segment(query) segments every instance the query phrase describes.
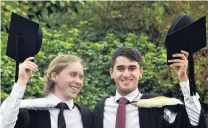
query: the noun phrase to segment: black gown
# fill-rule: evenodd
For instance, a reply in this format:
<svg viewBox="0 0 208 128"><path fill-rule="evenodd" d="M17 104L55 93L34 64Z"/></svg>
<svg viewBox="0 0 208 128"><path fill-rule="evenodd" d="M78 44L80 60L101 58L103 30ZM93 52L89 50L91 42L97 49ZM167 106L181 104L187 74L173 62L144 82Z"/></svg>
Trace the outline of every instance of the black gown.
<svg viewBox="0 0 208 128"><path fill-rule="evenodd" d="M178 104L179 105L166 106L159 108L144 108L138 107L139 115L138 114L139 118L140 126L139 128L207 128L206 122L203 109L201 111L198 127L195 127L191 125L184 105ZM97 103L93 112L93 128L103 128L103 124L104 108L104 104L106 99L110 97L105 97ZM163 118L164 114L164 108L168 108L170 111L178 113L174 122L174 123L171 124L168 122ZM148 93L142 95L141 99L147 99L155 97L160 95L154 94L148 94Z"/></svg>
<svg viewBox="0 0 208 128"><path fill-rule="evenodd" d="M16 123L15 128L51 128L51 125L50 114L48 110L38 110L23 108L25 109L20 109L18 116L18 119ZM83 128L93 128L91 127L92 117L92 112L86 107L75 104L75 105L79 110L80 111L82 120Z"/></svg>

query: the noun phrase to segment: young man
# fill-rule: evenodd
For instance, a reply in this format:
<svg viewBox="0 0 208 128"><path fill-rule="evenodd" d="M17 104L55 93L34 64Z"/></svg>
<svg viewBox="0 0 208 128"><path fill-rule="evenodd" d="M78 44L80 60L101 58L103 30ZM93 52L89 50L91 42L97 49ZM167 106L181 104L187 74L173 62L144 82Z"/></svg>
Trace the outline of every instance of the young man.
<svg viewBox="0 0 208 128"><path fill-rule="evenodd" d="M115 96L105 98L98 102L94 110L93 115L93 127L96 128L189 128L193 126L201 128L205 128L205 120L202 109L197 96L190 96L189 85L187 74L187 68L188 60L187 62L188 53L184 51L173 56L182 58L180 59L169 60L174 63L171 65L175 70L180 82L180 84L184 97L185 107L179 100L173 99L169 99L162 97L156 97L159 95L153 94L141 94L138 89L138 80L142 77L143 73L142 66L142 58L139 52L132 48L122 47L117 49L114 53L112 57L110 72L111 78L115 81L116 87L116 92ZM139 104L139 106L135 105L135 102ZM161 105L162 101L165 104Z"/></svg>
<svg viewBox="0 0 208 128"><path fill-rule="evenodd" d="M1 107L1 114L0 112L1 120L1 128L55 128L91 128L91 117L92 113L88 108L75 104L73 100L79 92L83 85L84 75L83 69L82 62L80 58L72 55L58 55L50 64L47 71L46 76L45 88L46 92L46 97L42 98L22 100L28 81L32 73L38 71L38 67L35 63L30 60L34 59L33 57L27 58L19 67L19 76L17 82L14 86L10 95L3 103Z"/></svg>

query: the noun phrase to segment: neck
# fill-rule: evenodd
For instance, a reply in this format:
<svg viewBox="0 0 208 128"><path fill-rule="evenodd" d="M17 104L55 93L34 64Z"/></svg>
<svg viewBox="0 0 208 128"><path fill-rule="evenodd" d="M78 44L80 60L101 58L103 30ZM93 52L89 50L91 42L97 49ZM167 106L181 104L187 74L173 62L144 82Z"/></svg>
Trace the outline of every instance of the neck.
<svg viewBox="0 0 208 128"><path fill-rule="evenodd" d="M73 99L74 98L68 97L64 97L63 93L62 93L56 89L54 87L51 92L63 102Z"/></svg>
<svg viewBox="0 0 208 128"><path fill-rule="evenodd" d="M122 91L117 90L119 94L122 96L125 96L131 93L131 92L122 92ZM133 91L132 92L133 92Z"/></svg>
<svg viewBox="0 0 208 128"><path fill-rule="evenodd" d="M122 91L117 89L117 92L122 96L126 96L137 90L137 88L133 89L135 90L129 91Z"/></svg>

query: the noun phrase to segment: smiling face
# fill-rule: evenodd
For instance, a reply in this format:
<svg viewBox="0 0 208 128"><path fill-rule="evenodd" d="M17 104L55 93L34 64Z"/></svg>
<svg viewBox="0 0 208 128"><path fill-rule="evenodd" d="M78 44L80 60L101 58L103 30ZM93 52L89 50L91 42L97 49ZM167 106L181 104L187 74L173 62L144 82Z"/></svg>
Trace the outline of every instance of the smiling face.
<svg viewBox="0 0 208 128"><path fill-rule="evenodd" d="M137 87L139 78L142 77L143 72L142 71L140 67L138 62L133 60L131 60L126 57L122 56L118 56L115 60L114 65L111 69L110 67L110 73L112 80L113 78L116 84L116 88L120 95L124 96L134 91Z"/></svg>
<svg viewBox="0 0 208 128"><path fill-rule="evenodd" d="M53 75L51 76L54 83L53 93L59 98L62 100L67 100L75 98L78 93L82 87L83 86L83 82L84 76L83 67L81 63L79 62L72 62L59 73L58 74L54 72L50 75Z"/></svg>

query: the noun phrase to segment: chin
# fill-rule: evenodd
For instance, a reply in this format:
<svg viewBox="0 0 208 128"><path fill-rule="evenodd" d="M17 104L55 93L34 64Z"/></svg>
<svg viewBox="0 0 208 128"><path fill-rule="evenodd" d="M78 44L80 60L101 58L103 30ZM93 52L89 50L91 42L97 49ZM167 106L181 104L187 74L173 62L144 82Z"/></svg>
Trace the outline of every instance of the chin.
<svg viewBox="0 0 208 128"><path fill-rule="evenodd" d="M134 91L136 89L129 88L127 87L123 87L122 90L123 93L127 93L128 94Z"/></svg>
<svg viewBox="0 0 208 128"><path fill-rule="evenodd" d="M75 94L70 96L73 98L73 99L78 95Z"/></svg>
<svg viewBox="0 0 208 128"><path fill-rule="evenodd" d="M131 89L126 88L122 88L121 87L120 92L126 95L127 94L131 93L133 90Z"/></svg>
<svg viewBox="0 0 208 128"><path fill-rule="evenodd" d="M69 99L74 99L76 96L76 94L68 94L67 97Z"/></svg>

